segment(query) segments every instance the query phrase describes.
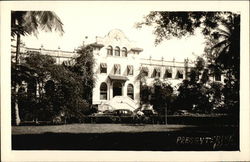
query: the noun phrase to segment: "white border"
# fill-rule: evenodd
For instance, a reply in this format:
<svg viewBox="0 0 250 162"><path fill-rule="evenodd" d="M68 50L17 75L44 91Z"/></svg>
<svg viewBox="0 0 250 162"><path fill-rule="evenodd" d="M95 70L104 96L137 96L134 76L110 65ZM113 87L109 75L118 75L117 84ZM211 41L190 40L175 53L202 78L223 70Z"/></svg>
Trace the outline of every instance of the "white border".
<svg viewBox="0 0 250 162"><path fill-rule="evenodd" d="M250 143L249 139L250 135L249 116L249 109L249 1L193 1L135 1L137 2L129 1L128 2L122 1L121 2L115 1L96 1L90 2L84 1L80 2L54 1L38 1L28 1L18 2L0 1L1 20L1 72L1 153L2 161L222 161L237 161L250 160ZM205 151L197 152L193 151L191 152L177 151L167 152L159 151L155 152L145 151L11 151L10 100L10 22L10 10L51 10L57 8L71 8L73 13L74 7L77 5L82 5L90 7L97 5L102 5L106 7L117 7L129 9L157 10L178 11L239 11L241 14L241 65L240 104L240 151L235 151L203 152Z"/></svg>

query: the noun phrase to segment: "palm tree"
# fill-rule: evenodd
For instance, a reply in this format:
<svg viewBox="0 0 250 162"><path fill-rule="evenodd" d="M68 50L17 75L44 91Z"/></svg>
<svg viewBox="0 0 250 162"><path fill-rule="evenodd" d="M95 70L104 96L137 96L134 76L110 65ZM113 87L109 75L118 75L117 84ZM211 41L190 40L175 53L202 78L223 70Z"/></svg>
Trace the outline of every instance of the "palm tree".
<svg viewBox="0 0 250 162"><path fill-rule="evenodd" d="M234 111L237 116L239 112L239 98L240 64L240 15L230 13L232 14L227 15L227 18L222 21L221 22L221 26L223 26L223 28L218 28L216 33L214 34L217 38L218 42L212 47L212 51L215 57L215 65L220 69L224 71L226 75L226 79L224 80L225 84L224 88L223 90L225 99L225 103L227 107Z"/></svg>
<svg viewBox="0 0 250 162"><path fill-rule="evenodd" d="M215 64L220 66L222 70L227 70L227 73L234 75L235 79L239 80L239 73L240 53L240 15L236 14L231 14L229 15L228 15L227 19L221 21L221 28L217 28L217 30L218 31L214 32L214 35L218 41L212 48L212 51L215 55Z"/></svg>
<svg viewBox="0 0 250 162"><path fill-rule="evenodd" d="M53 29L58 32L62 35L64 31L63 30L63 24L60 19L54 12L48 11L12 11L11 14L11 36L14 38L16 35L16 52L15 61L16 65L19 65L20 45L21 39L21 34L22 36L34 34L36 36L37 36L39 28L40 30L49 31L53 31ZM18 105L17 97L15 97L15 124L18 125L20 124L19 110ZM17 82L15 85L15 92L17 93L19 88L19 84Z"/></svg>

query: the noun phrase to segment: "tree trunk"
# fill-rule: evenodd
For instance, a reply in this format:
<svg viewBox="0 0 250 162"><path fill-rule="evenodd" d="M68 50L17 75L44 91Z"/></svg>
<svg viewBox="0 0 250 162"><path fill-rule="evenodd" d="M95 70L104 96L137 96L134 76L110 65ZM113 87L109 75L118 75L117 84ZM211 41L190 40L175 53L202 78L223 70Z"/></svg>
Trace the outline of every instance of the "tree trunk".
<svg viewBox="0 0 250 162"><path fill-rule="evenodd" d="M20 118L19 114L19 110L18 99L17 100L18 96L19 85L16 83L15 88L16 97L15 98L15 125L19 125L21 121Z"/></svg>
<svg viewBox="0 0 250 162"><path fill-rule="evenodd" d="M20 48L20 36L21 38L20 34L17 34L16 48L16 63L18 66L19 62Z"/></svg>
<svg viewBox="0 0 250 162"><path fill-rule="evenodd" d="M15 101L15 124L18 125L19 125L21 121L20 119L19 112L18 97L19 86L18 83L15 83L15 94L16 92ZM20 64L19 63L20 46L20 34L17 34L16 50L16 65Z"/></svg>

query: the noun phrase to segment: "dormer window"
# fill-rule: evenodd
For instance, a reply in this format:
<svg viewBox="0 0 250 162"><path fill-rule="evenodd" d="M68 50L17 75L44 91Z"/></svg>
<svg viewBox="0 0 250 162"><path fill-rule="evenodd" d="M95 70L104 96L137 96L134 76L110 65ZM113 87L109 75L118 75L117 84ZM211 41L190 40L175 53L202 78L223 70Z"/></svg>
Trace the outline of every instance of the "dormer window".
<svg viewBox="0 0 250 162"><path fill-rule="evenodd" d="M115 49L115 56L120 56L120 48L116 46Z"/></svg>
<svg viewBox="0 0 250 162"><path fill-rule="evenodd" d="M112 46L108 46L107 50L107 54L108 56L112 56L113 54L113 50Z"/></svg>
<svg viewBox="0 0 250 162"><path fill-rule="evenodd" d="M122 49L122 55L123 57L127 57L127 50L124 46Z"/></svg>

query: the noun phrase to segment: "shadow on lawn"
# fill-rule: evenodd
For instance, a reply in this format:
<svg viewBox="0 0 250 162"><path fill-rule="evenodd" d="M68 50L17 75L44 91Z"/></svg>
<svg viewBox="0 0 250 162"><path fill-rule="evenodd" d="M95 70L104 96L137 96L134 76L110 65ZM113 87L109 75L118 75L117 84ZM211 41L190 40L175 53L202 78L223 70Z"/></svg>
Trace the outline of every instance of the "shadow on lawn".
<svg viewBox="0 0 250 162"><path fill-rule="evenodd" d="M12 149L15 150L110 150L153 151L211 151L215 150L223 151L221 150L232 151L239 150L239 135L235 129L236 128L212 129L214 130L206 128L202 129L192 128L185 129L185 128L180 131L162 132L129 132L99 133L52 133L48 132L41 134L30 134L12 135Z"/></svg>

